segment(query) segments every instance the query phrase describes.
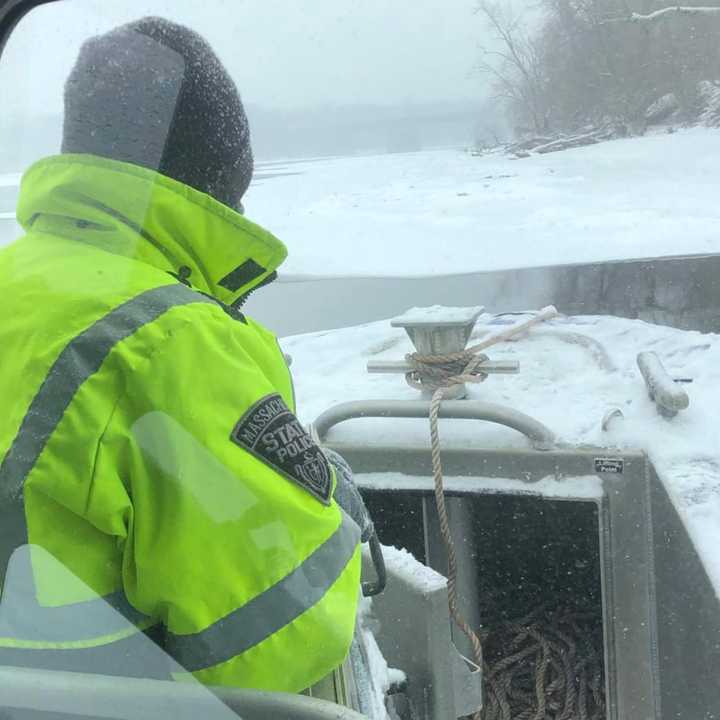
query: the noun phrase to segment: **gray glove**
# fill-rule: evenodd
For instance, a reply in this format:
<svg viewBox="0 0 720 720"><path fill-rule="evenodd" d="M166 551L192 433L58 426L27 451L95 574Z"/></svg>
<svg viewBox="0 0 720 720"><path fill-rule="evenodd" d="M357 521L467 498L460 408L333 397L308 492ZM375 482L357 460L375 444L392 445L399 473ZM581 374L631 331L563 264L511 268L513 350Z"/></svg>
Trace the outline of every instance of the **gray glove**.
<svg viewBox="0 0 720 720"><path fill-rule="evenodd" d="M336 452L327 448L322 448L323 452L335 469L337 482L334 494L334 498L338 504L358 525L361 531L361 539L363 543L368 542L374 533L374 527L362 497L354 482L351 468L342 456Z"/></svg>

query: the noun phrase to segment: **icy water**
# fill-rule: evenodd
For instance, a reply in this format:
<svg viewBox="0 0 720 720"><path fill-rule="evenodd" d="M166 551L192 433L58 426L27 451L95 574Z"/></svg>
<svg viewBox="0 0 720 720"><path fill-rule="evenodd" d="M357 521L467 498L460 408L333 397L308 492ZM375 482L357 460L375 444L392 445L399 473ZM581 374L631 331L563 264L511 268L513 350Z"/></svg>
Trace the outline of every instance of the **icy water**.
<svg viewBox="0 0 720 720"><path fill-rule="evenodd" d="M16 224L13 215L0 211L0 248L4 245L8 244L18 237L20 233L20 229Z"/></svg>
<svg viewBox="0 0 720 720"><path fill-rule="evenodd" d="M518 161L500 154L477 158L453 149L401 154L258 162L252 186L245 199L247 215L278 235L290 250L279 281L251 298L246 311L282 336L360 324L400 314L410 307L425 305L485 305L488 310L508 312L556 303L572 313L613 314L619 311L593 295L598 273L590 272L590 280L575 287L556 267L578 262L593 271L594 261L720 251L720 216L712 195L715 175L712 148L720 149L720 131L698 129L673 135L637 138ZM0 175L0 247L21 233L12 218L20 175ZM568 297L558 297L559 278L575 293ZM662 305L663 311L682 313L688 308L673 300L679 308ZM702 288L700 304L714 314L714 305L705 302ZM697 320L679 325L708 329ZM677 286L690 286L685 275ZM627 294L621 281L617 294ZM686 190L678 198L678 183ZM644 286L636 292L646 298Z"/></svg>
<svg viewBox="0 0 720 720"><path fill-rule="evenodd" d="M291 274L345 276L410 276L467 273L649 257L720 252L720 215L716 203L717 167L714 159L720 151L720 130L697 128L669 135L649 135L518 160L500 152L477 157L455 148L407 153L257 162L254 182L244 200L247 216L275 233L290 249L283 271ZM12 210L14 190L3 186L18 184L18 175L0 175L0 213Z"/></svg>
<svg viewBox="0 0 720 720"><path fill-rule="evenodd" d="M16 185L0 185L0 212L12 211L14 210L18 189Z"/></svg>
<svg viewBox="0 0 720 720"><path fill-rule="evenodd" d="M14 214L18 191L18 184L19 177L16 175L4 175L0 174L0 247L10 242L17 237L20 232L14 220Z"/></svg>

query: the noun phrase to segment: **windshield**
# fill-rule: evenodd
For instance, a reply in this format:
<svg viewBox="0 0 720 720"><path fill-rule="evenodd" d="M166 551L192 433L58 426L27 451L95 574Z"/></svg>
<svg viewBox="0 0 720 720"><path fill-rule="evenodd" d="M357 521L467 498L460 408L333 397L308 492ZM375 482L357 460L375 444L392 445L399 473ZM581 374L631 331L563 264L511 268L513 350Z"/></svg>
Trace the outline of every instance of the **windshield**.
<svg viewBox="0 0 720 720"><path fill-rule="evenodd" d="M716 196L720 147L720 2L675 6L631 0L430 0L410 6L376 0L205 2L72 0L39 4L22 17L8 38L0 62L0 346L6 349L0 383L6 413L0 429L0 684L18 688L6 711L101 716L124 692L145 698L117 716L174 714L176 701L231 716L358 717L374 720L491 720L710 717L720 706L717 684L720 613L718 402L720 225Z"/></svg>

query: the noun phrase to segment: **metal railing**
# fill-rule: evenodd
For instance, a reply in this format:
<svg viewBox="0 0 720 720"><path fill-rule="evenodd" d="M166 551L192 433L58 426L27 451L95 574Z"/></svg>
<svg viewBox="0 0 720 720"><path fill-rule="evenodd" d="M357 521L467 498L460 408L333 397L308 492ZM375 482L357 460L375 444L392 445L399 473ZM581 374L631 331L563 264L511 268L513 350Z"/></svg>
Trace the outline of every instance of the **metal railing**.
<svg viewBox="0 0 720 720"><path fill-rule="evenodd" d="M499 405L480 401L456 401L448 400L441 405L439 416L443 418L477 420L494 423L515 429L525 435L536 449L547 450L555 444L555 434L539 421L514 409ZM377 418L425 418L429 416L430 403L425 401L372 400L342 403L330 408L316 419L313 426L319 440L323 441L332 427L342 422L352 419L372 417Z"/></svg>

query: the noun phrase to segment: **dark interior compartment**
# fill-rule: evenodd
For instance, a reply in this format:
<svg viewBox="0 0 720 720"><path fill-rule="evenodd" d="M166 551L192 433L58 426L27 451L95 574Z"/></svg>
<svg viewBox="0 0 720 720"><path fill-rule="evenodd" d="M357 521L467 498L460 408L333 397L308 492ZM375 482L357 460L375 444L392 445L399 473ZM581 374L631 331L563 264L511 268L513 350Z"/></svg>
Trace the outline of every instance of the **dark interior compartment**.
<svg viewBox="0 0 720 720"><path fill-rule="evenodd" d="M462 539L471 552L460 553L462 563L473 566L458 568L478 590L476 599L481 625L477 629L483 641L485 690L484 720L528 720L539 717L550 720L605 720L605 673L600 544L598 504L592 502L555 499L516 494L477 494L456 495L466 507ZM432 496L418 492L363 491L382 543L406 548L424 564L433 553L425 543L441 543L441 538L432 535L433 522L426 522L423 513L436 513ZM447 575L445 563L433 569Z"/></svg>

